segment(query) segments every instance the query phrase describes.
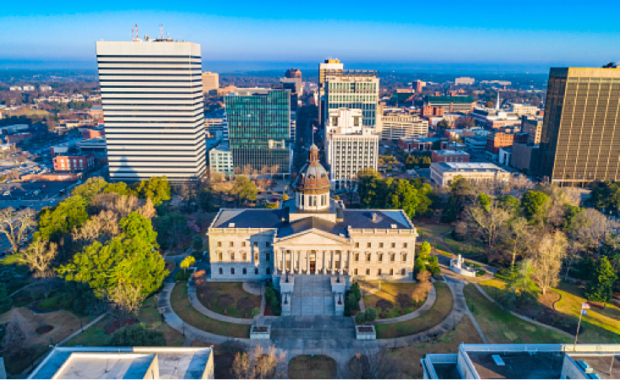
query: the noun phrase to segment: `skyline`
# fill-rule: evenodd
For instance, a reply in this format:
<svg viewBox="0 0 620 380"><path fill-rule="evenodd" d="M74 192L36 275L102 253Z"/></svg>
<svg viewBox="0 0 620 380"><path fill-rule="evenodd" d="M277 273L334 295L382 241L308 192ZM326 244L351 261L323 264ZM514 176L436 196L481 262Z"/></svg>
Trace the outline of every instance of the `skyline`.
<svg viewBox="0 0 620 380"><path fill-rule="evenodd" d="M138 24L140 39L146 34L153 38L159 35L159 24L172 39L200 43L204 63L240 62L250 69L260 62L279 63L297 62L315 65L327 57L335 57L350 65L374 63L406 68L467 67L474 70L487 67L497 70L508 64L508 71L544 72L554 66L599 66L610 61L620 61L620 33L614 28L613 15L620 10L620 4L608 4L603 13L592 7L575 12L571 2L537 4L532 1L519 2L519 6L497 3L490 7L473 7L454 1L443 2L441 10L429 4L405 4L379 8L363 2L344 2L334 7L321 0L295 14L287 12L291 4L279 1L265 5L242 1L231 4L182 4L174 7L159 1L148 3L151 9L141 10L128 8L116 0L105 5L114 11L103 10L89 4L65 2L61 8L47 3L38 4L26 11L16 4L7 4L0 19L0 62L14 64L34 62L72 62L83 67L95 67L95 42L102 39L108 41L130 41L132 25Z"/></svg>

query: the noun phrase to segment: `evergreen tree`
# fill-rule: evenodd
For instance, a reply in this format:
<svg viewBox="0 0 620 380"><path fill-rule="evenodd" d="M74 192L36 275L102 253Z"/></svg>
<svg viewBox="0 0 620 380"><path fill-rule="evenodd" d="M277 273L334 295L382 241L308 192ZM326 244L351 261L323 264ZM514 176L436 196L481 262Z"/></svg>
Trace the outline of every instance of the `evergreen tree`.
<svg viewBox="0 0 620 380"><path fill-rule="evenodd" d="M585 294L588 299L597 302L608 302L612 297L613 287L617 277L607 257L602 257L598 262L595 271L587 285Z"/></svg>

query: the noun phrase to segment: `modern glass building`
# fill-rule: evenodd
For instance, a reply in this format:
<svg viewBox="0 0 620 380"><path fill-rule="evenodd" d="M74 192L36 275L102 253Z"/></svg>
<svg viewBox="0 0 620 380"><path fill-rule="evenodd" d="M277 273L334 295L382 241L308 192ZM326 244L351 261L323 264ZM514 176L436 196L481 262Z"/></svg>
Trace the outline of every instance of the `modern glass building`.
<svg viewBox="0 0 620 380"><path fill-rule="evenodd" d="M536 174L542 177L548 177L551 182L564 186L581 185L598 180L620 180L620 68L610 68L552 68L550 72L538 162L535 168Z"/></svg>
<svg viewBox="0 0 620 380"><path fill-rule="evenodd" d="M292 151L290 144L291 123L290 91L258 88L238 89L234 95L229 95L224 98L228 128L229 145L232 153L235 170L241 172L249 165L254 169L260 171L265 168L279 167L276 173L282 176L289 176L291 171Z"/></svg>
<svg viewBox="0 0 620 380"><path fill-rule="evenodd" d="M326 119L330 111L342 108L355 109L361 110L363 115L363 125L369 127L375 127L377 114L377 109L379 97L379 81L376 71L355 71L349 70L338 72L327 72L325 89L326 111L322 116L324 116L323 125L326 125Z"/></svg>

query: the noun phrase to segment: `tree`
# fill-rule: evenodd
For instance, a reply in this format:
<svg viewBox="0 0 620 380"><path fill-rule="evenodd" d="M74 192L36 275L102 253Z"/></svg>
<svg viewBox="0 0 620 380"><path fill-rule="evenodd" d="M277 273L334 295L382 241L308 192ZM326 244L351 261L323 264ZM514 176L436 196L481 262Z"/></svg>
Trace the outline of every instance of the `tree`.
<svg viewBox="0 0 620 380"><path fill-rule="evenodd" d="M410 294L400 293L396 296L396 301L399 305L401 309L401 314L404 313L405 309L411 306L412 300L412 298Z"/></svg>
<svg viewBox="0 0 620 380"><path fill-rule="evenodd" d="M383 314L384 314L393 308L393 303L388 300L384 299L381 299L376 302L376 306L381 309L382 313Z"/></svg>
<svg viewBox="0 0 620 380"><path fill-rule="evenodd" d="M198 197L198 204L200 208L204 211L211 211L211 210L213 206L213 196L211 190L207 189L204 189L199 192Z"/></svg>
<svg viewBox="0 0 620 380"><path fill-rule="evenodd" d="M237 206L239 206L247 201L254 201L257 196L257 189L255 184L247 177L242 175L236 177L231 190L231 194L235 200Z"/></svg>
<svg viewBox="0 0 620 380"><path fill-rule="evenodd" d="M12 299L9 295L7 290L6 285L4 282L0 282L0 314L2 314L10 310L12 306Z"/></svg>
<svg viewBox="0 0 620 380"><path fill-rule="evenodd" d="M201 236L199 235L195 235L192 239L192 247L193 247L195 251L201 251L203 247L203 240Z"/></svg>
<svg viewBox="0 0 620 380"><path fill-rule="evenodd" d="M526 250L531 237L531 231L526 219L522 217L516 217L509 221L508 226L509 227L503 238L503 242L510 257L510 268L514 268L516 263L516 259L519 254L523 254Z"/></svg>
<svg viewBox="0 0 620 380"><path fill-rule="evenodd" d="M19 252L19 249L26 240L27 235L32 228L36 226L36 223L34 217L34 212L30 209L24 209L26 210L16 212L12 207L0 210L0 232L4 234L11 245L13 253Z"/></svg>
<svg viewBox="0 0 620 380"><path fill-rule="evenodd" d="M57 244L48 242L41 240L35 240L30 245L23 253L19 261L28 266L30 270L34 273L34 277L44 281L53 276L52 264L58 253ZM43 286L44 292L46 299L49 292L49 286Z"/></svg>
<svg viewBox="0 0 620 380"><path fill-rule="evenodd" d="M155 347L162 347L166 345L166 340L163 332L154 330L150 330L141 324L137 324L130 326L121 328L114 333L108 343L108 346L125 347L146 347L150 346Z"/></svg>
<svg viewBox="0 0 620 380"><path fill-rule="evenodd" d="M432 285L430 281L431 274L427 271L422 271L417 274L416 278L418 282L411 296L414 302L419 303L425 300L428 294L432 288Z"/></svg>
<svg viewBox="0 0 620 380"><path fill-rule="evenodd" d="M86 210L87 204L86 200L81 195L75 195L59 203L57 207L53 209L46 208L39 216L39 230L34 237L55 242L59 242L62 236L71 232L74 227L79 227L88 220L88 214Z"/></svg>
<svg viewBox="0 0 620 380"><path fill-rule="evenodd" d="M146 297L146 295L141 292L141 284L137 284L135 285L122 279L121 279L113 290L109 294L108 298L114 305L118 314L120 323L129 315L135 312L140 306Z"/></svg>
<svg viewBox="0 0 620 380"><path fill-rule="evenodd" d="M477 126L475 121L472 117L468 116L463 116L456 119L455 124L456 128L469 128Z"/></svg>
<svg viewBox="0 0 620 380"><path fill-rule="evenodd" d="M102 177L91 177L86 180L84 184L75 187L71 192L72 196L80 196L88 202L89 202L98 194L102 193L108 184Z"/></svg>
<svg viewBox="0 0 620 380"><path fill-rule="evenodd" d="M257 306L253 299L249 297L241 297L237 302L237 308L244 313L244 317L247 317L250 312Z"/></svg>
<svg viewBox="0 0 620 380"><path fill-rule="evenodd" d="M468 229L471 233L471 237L483 242L487 248L487 256L490 260L496 252L498 246L502 238L505 234L507 223L510 219L510 215L496 201L492 201L487 207L483 206L472 206L466 209L465 214L465 220L468 225Z"/></svg>
<svg viewBox="0 0 620 380"><path fill-rule="evenodd" d="M604 256L597 261L596 269L587 285L585 295L589 300L597 302L609 302L612 297L614 284L617 279L617 276L608 259L608 258Z"/></svg>
<svg viewBox="0 0 620 380"><path fill-rule="evenodd" d="M547 215L547 211L549 202L549 196L542 192L537 191L529 190L523 196L521 200L521 205L525 216L531 224L536 224L543 223Z"/></svg>
<svg viewBox="0 0 620 380"><path fill-rule="evenodd" d="M26 337L20 325L19 320L15 311L13 311L11 318L6 328L6 340L9 353L15 354L19 357L23 356L22 355L22 350Z"/></svg>
<svg viewBox="0 0 620 380"><path fill-rule="evenodd" d="M365 324L366 320L366 317L364 312L357 312L355 316L355 320L356 324L360 325Z"/></svg>
<svg viewBox="0 0 620 380"><path fill-rule="evenodd" d="M157 231L159 231L158 238L159 244L165 249L171 248L176 246L179 247L181 241L185 239L191 231L186 218L182 213L175 211L159 217L155 219Z"/></svg>
<svg viewBox="0 0 620 380"><path fill-rule="evenodd" d="M444 118L437 123L437 127L441 129L450 129L451 127L450 122L446 119Z"/></svg>
<svg viewBox="0 0 620 380"><path fill-rule="evenodd" d="M560 281L558 276L567 247L567 243L565 235L561 231L557 231L552 234L547 233L540 239L539 243L534 245L531 253L532 259L532 277L538 284L544 296L549 288L555 286Z"/></svg>
<svg viewBox="0 0 620 380"><path fill-rule="evenodd" d="M234 299L231 295L227 294L220 294L217 299L217 304L224 310L224 314L228 314L228 307L232 305L234 301Z"/></svg>
<svg viewBox="0 0 620 380"><path fill-rule="evenodd" d="M179 265L181 269L183 269L186 274L187 268L188 268L192 266L196 261L196 259L192 256L191 255L184 258Z"/></svg>
<svg viewBox="0 0 620 380"><path fill-rule="evenodd" d="M428 241L424 241L421 245L420 247L419 254L420 257L424 257L428 256L431 252L431 246L429 242Z"/></svg>
<svg viewBox="0 0 620 380"><path fill-rule="evenodd" d="M162 204L163 202L171 199L171 189L170 184L166 176L161 177L152 177L146 181L142 181L138 183L135 190L136 190L140 198L149 198L153 201L153 205L156 207Z"/></svg>
<svg viewBox="0 0 620 380"><path fill-rule="evenodd" d="M400 378L403 372L402 368L398 360L391 355L387 349L382 349L378 351L374 351L370 349L366 349L356 354L346 366L339 368L339 372L343 375L343 378L356 379L389 379Z"/></svg>
<svg viewBox="0 0 620 380"><path fill-rule="evenodd" d="M366 309L365 314L365 320L369 322L373 322L377 317L377 312L375 308L371 307L370 307Z"/></svg>
<svg viewBox="0 0 620 380"><path fill-rule="evenodd" d="M254 348L250 353L244 352L237 352L232 365L232 371L235 377L239 379L256 379L279 378L282 376L276 373L279 364L283 363L286 359L286 353L279 351L273 345L269 347L267 351L260 345Z"/></svg>

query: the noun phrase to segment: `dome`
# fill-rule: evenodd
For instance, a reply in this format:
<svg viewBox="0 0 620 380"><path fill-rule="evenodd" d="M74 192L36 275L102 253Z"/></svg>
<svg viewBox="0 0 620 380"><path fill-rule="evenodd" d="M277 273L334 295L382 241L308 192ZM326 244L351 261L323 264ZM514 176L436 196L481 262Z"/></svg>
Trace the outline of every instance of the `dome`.
<svg viewBox="0 0 620 380"><path fill-rule="evenodd" d="M323 193L329 191L331 187L328 173L326 169L319 163L318 156L319 149L313 144L309 150L309 156L307 164L302 168L294 185L296 191L307 193Z"/></svg>

